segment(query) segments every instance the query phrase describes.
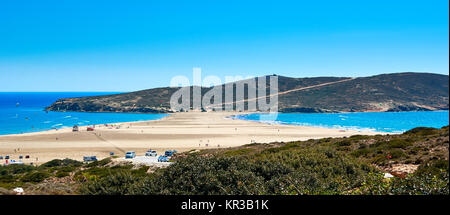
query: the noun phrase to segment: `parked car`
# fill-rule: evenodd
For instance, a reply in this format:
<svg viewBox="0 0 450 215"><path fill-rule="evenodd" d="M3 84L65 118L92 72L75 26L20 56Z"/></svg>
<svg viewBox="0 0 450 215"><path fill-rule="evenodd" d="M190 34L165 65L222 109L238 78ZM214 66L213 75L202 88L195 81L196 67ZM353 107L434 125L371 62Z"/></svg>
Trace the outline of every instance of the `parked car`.
<svg viewBox="0 0 450 215"><path fill-rule="evenodd" d="M145 156L156 157L157 156L157 152L153 150L148 150L145 154Z"/></svg>
<svg viewBox="0 0 450 215"><path fill-rule="evenodd" d="M97 161L97 160L96 156L84 156L83 158L84 162L86 162Z"/></svg>
<svg viewBox="0 0 450 215"><path fill-rule="evenodd" d="M158 162L168 162L169 161L169 157L165 155L160 155L158 158Z"/></svg>
<svg viewBox="0 0 450 215"><path fill-rule="evenodd" d="M30 155L26 155L25 158L25 159L29 159L30 157Z"/></svg>
<svg viewBox="0 0 450 215"><path fill-rule="evenodd" d="M11 160L9 164L12 165L22 165L25 164L21 161Z"/></svg>
<svg viewBox="0 0 450 215"><path fill-rule="evenodd" d="M23 159L23 155L19 155L19 159Z"/></svg>
<svg viewBox="0 0 450 215"><path fill-rule="evenodd" d="M73 131L74 132L78 132L79 130L79 129L78 125L74 125L73 128L72 132Z"/></svg>
<svg viewBox="0 0 450 215"><path fill-rule="evenodd" d="M10 157L11 156L7 155L6 154L5 159L9 160L7 159L10 159Z"/></svg>
<svg viewBox="0 0 450 215"><path fill-rule="evenodd" d="M110 152L110 156L114 156L115 153L114 152Z"/></svg>
<svg viewBox="0 0 450 215"><path fill-rule="evenodd" d="M130 152L126 152L125 158L128 159L135 158L136 157L136 153L133 151L128 151Z"/></svg>
<svg viewBox="0 0 450 215"><path fill-rule="evenodd" d="M0 156L0 160L3 160L3 156Z"/></svg>
<svg viewBox="0 0 450 215"><path fill-rule="evenodd" d="M167 150L166 152L165 150L165 155L169 157L173 156L177 151L175 150Z"/></svg>

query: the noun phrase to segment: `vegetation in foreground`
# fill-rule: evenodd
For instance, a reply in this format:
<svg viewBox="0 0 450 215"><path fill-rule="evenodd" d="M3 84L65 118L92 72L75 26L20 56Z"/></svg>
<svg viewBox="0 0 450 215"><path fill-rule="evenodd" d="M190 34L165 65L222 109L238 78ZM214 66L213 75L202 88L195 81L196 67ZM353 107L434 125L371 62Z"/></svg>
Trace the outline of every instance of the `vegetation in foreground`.
<svg viewBox="0 0 450 215"><path fill-rule="evenodd" d="M236 148L196 151L180 154L174 158L176 162L168 168L156 169L145 166L134 166L130 164L116 164L110 158L86 164L68 159L62 160L54 160L37 167L22 165L12 165L0 167L0 194L12 194L11 190L15 187L23 187L27 194L91 194L95 195L164 194L170 195L185 194L211 195L216 194L280 194L284 195L299 194L313 195L318 194L374 194L378 195L389 194L427 195L432 194L449 194L449 126L440 129L426 128L416 128L399 135L355 136L347 138L332 138L284 143L252 144ZM395 168L402 165L417 168L412 174L397 174ZM384 179L384 172L390 172L398 177Z"/></svg>

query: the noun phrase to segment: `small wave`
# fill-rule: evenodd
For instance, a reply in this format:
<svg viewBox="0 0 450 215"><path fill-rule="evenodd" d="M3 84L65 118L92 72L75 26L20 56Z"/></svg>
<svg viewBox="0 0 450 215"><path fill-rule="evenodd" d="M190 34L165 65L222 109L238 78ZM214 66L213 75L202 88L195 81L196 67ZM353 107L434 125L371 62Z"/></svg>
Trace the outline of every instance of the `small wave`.
<svg viewBox="0 0 450 215"><path fill-rule="evenodd" d="M293 125L309 127L326 128L344 130L351 130L363 132L377 132L377 129L373 128L355 126L351 126L331 125L326 125L319 123L320 124L315 124L299 122L295 122L277 121L269 121L255 120L251 120L244 117L235 117L238 119L242 119L244 120L258 122L266 124L277 125L275 124L284 125Z"/></svg>
<svg viewBox="0 0 450 215"><path fill-rule="evenodd" d="M273 125L277 125L282 124L282 122L276 121L262 120L254 120L254 121L263 123Z"/></svg>
<svg viewBox="0 0 450 215"><path fill-rule="evenodd" d="M10 117L10 119L18 119L19 117L17 114L16 116Z"/></svg>
<svg viewBox="0 0 450 215"><path fill-rule="evenodd" d="M48 124L52 122L53 121L45 121L42 123L47 124Z"/></svg>

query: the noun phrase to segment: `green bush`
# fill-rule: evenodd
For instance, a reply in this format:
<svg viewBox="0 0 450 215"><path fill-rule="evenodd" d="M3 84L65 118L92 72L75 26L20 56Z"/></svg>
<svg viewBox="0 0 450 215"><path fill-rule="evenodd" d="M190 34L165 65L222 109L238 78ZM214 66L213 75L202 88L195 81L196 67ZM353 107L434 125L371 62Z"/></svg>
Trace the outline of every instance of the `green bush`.
<svg viewBox="0 0 450 215"><path fill-rule="evenodd" d="M410 146L412 145L412 143L407 141L408 140L400 139L394 139L389 142L389 148L398 148L405 149Z"/></svg>
<svg viewBox="0 0 450 215"><path fill-rule="evenodd" d="M70 175L69 172L59 171L54 175L59 178L66 177Z"/></svg>
<svg viewBox="0 0 450 215"><path fill-rule="evenodd" d="M339 146L350 146L353 144L348 140L342 140L344 141L340 141L336 143L338 147Z"/></svg>
<svg viewBox="0 0 450 215"><path fill-rule="evenodd" d="M104 166L112 161L113 160L109 157L98 161L96 161L92 162L85 165L85 167L95 167Z"/></svg>
<svg viewBox="0 0 450 215"><path fill-rule="evenodd" d="M132 176L136 177L140 177L148 175L147 174L147 172L149 168L149 166L143 166L137 169L133 170L131 170L131 172Z"/></svg>
<svg viewBox="0 0 450 215"><path fill-rule="evenodd" d="M42 168L43 167L51 167L68 166L74 166L78 167L82 165L82 162L66 158L66 159L61 160L59 159L55 159L45 163L39 166Z"/></svg>
<svg viewBox="0 0 450 215"><path fill-rule="evenodd" d="M443 171L445 172L441 172L439 176L428 174L416 174L410 175L404 179L400 178L384 179L383 174L369 174L366 180L361 187L352 191L351 194L378 195L449 195L449 177L448 172Z"/></svg>
<svg viewBox="0 0 450 215"><path fill-rule="evenodd" d="M209 195L222 194L229 195L233 194L240 195L267 194L337 194L360 186L368 172L375 171L371 166L346 158L332 150L318 150L300 149L291 145L283 150L265 150L258 156L250 157L223 157L219 156L207 157L192 155L180 159L168 168L161 169L152 174L142 174L147 169L129 170L125 171L134 179L128 185L124 184L127 178L117 173L111 173L105 176L97 174L97 178L91 181L81 191L85 194L162 194ZM105 188L106 184L112 188Z"/></svg>
<svg viewBox="0 0 450 215"><path fill-rule="evenodd" d="M424 151L424 148L422 147L417 146L412 148L410 150L409 148L408 154L415 155L419 154L419 152Z"/></svg>
<svg viewBox="0 0 450 215"><path fill-rule="evenodd" d="M392 155L392 159L395 159L403 157L405 154L401 149L394 149L390 151L391 157Z"/></svg>
<svg viewBox="0 0 450 215"><path fill-rule="evenodd" d="M421 175L429 174L434 175L438 175L442 172L449 172L449 164L448 160L432 160L430 161L424 162L420 165L416 171L416 174Z"/></svg>
<svg viewBox="0 0 450 215"><path fill-rule="evenodd" d="M30 172L24 175L21 179L22 182L32 182L36 183L41 182L50 176L47 172L37 171L33 171L35 172Z"/></svg>
<svg viewBox="0 0 450 215"><path fill-rule="evenodd" d="M225 157L226 156L233 156L246 155L256 150L249 148L244 148L242 149L235 150L231 150L224 152Z"/></svg>
<svg viewBox="0 0 450 215"><path fill-rule="evenodd" d="M134 193L139 194L187 194L196 195L219 194L262 194L264 191L263 182L263 178L258 176L250 170L253 165L248 165L243 159L234 157L207 158L195 156L189 156L188 158L180 160L169 167L159 172L153 177L146 178L135 186Z"/></svg>
<svg viewBox="0 0 450 215"><path fill-rule="evenodd" d="M359 149L365 149L369 147L368 144L363 144L365 143L361 144L360 144L358 148Z"/></svg>
<svg viewBox="0 0 450 215"><path fill-rule="evenodd" d="M82 194L89 195L116 195L131 194L131 189L135 180L128 172L117 172L107 176L96 181L92 181L85 184L80 188Z"/></svg>
<svg viewBox="0 0 450 215"><path fill-rule="evenodd" d="M377 155L369 161L372 163L376 164L380 166L383 166L387 164L387 159L386 155L381 154Z"/></svg>
<svg viewBox="0 0 450 215"><path fill-rule="evenodd" d="M415 174L408 177L404 179L399 178L395 178L392 183L390 190L390 194L401 195L449 195L449 176L448 172L443 171L439 175L427 174Z"/></svg>
<svg viewBox="0 0 450 215"><path fill-rule="evenodd" d="M423 135L432 135L437 133L438 129L429 127L416 127L418 128L414 128L403 133L406 134ZM444 126L443 128L445 128Z"/></svg>
<svg viewBox="0 0 450 215"><path fill-rule="evenodd" d="M11 183L16 181L16 178L12 175L0 175L0 183Z"/></svg>
<svg viewBox="0 0 450 215"><path fill-rule="evenodd" d="M367 139L367 136L359 135L353 135L349 137L349 139L356 140L360 140Z"/></svg>
<svg viewBox="0 0 450 215"><path fill-rule="evenodd" d="M12 175L25 173L28 172L32 171L36 169L36 167L29 165L9 165L5 166L0 166L0 175L7 175L12 174Z"/></svg>
<svg viewBox="0 0 450 215"><path fill-rule="evenodd" d="M373 150L372 150L368 148L360 148L356 150L351 153L352 156L357 157L365 156L371 153L372 153Z"/></svg>

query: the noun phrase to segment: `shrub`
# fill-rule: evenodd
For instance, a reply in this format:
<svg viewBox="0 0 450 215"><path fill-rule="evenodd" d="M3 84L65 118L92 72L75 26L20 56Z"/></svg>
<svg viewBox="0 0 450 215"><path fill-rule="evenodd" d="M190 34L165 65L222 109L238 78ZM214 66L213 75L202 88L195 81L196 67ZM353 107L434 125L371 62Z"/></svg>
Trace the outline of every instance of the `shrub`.
<svg viewBox="0 0 450 215"><path fill-rule="evenodd" d="M339 151L350 151L353 149L348 146L341 146L336 149Z"/></svg>
<svg viewBox="0 0 450 215"><path fill-rule="evenodd" d="M70 175L68 172L60 171L59 171L54 175L59 178L66 177Z"/></svg>
<svg viewBox="0 0 450 215"><path fill-rule="evenodd" d="M358 135L353 135L349 137L350 139L355 140L360 140L368 138L366 137L368 136Z"/></svg>
<svg viewBox="0 0 450 215"><path fill-rule="evenodd" d="M410 149L409 148L408 154L415 155L416 155L420 152L424 150L424 148L419 146L415 146L417 147L414 147Z"/></svg>
<svg viewBox="0 0 450 215"><path fill-rule="evenodd" d="M387 164L387 159L385 155L380 154L378 155L377 155L373 158L372 158L370 162L378 165L383 166Z"/></svg>
<svg viewBox="0 0 450 215"><path fill-rule="evenodd" d="M54 160L49 161L41 165L41 167L54 167L61 166L62 164L62 160L58 159L54 159Z"/></svg>
<svg viewBox="0 0 450 215"><path fill-rule="evenodd" d="M419 175L431 174L432 175L438 175L442 172L449 172L449 164L448 160L432 160L423 163L419 166L415 173Z"/></svg>
<svg viewBox="0 0 450 215"><path fill-rule="evenodd" d="M11 183L16 181L16 178L12 175L0 175L0 183Z"/></svg>
<svg viewBox="0 0 450 215"><path fill-rule="evenodd" d="M51 167L68 166L75 166L77 167L82 165L82 162L66 158L66 159L61 160L59 159L55 159L45 163L40 166L41 168L44 167Z"/></svg>
<svg viewBox="0 0 450 215"><path fill-rule="evenodd" d="M92 162L85 165L85 167L95 167L104 166L112 161L113 160L109 157L98 161L96 161Z"/></svg>
<svg viewBox="0 0 450 215"><path fill-rule="evenodd" d="M224 152L225 157L226 156L233 156L246 155L256 150L252 149L253 148L244 148L242 149L235 150L231 150Z"/></svg>
<svg viewBox="0 0 450 215"><path fill-rule="evenodd" d="M222 194L259 194L263 193L264 189L262 185L264 179L256 175L250 171L251 167L243 159L234 157L230 158L226 157L210 158L195 156L190 156L178 161L169 167L157 173L154 177L147 178L135 186L135 193L140 194L189 194L193 195Z"/></svg>
<svg viewBox="0 0 450 215"><path fill-rule="evenodd" d="M394 139L389 142L389 148L397 148L406 149L407 147L412 145L412 143L410 142L405 141L407 140L401 139Z"/></svg>
<svg viewBox="0 0 450 215"><path fill-rule="evenodd" d="M353 144L348 140L342 140L344 141L340 141L336 143L338 147L339 146L350 146Z"/></svg>
<svg viewBox="0 0 450 215"><path fill-rule="evenodd" d="M414 128L403 133L406 134L423 135L431 135L436 134L438 129L429 127L416 127L418 128Z"/></svg>
<svg viewBox="0 0 450 215"><path fill-rule="evenodd" d="M139 168L131 171L131 174L135 177L146 176L147 174L147 172L149 168L149 166L143 166Z"/></svg>
<svg viewBox="0 0 450 215"><path fill-rule="evenodd" d="M20 174L32 171L36 169L36 167L29 165L9 165L5 166L0 166L0 175L7 175L12 174L12 175L16 174Z"/></svg>
<svg viewBox="0 0 450 215"><path fill-rule="evenodd" d="M262 194L334 194L355 188L361 184L367 172L373 171L372 167L368 166L347 158L331 150L309 150L289 147L285 150L265 150L259 156L251 157L211 157L189 156L179 160L168 168L158 171L153 175L135 184L133 194L187 194L196 195L235 194L239 195Z"/></svg>
<svg viewBox="0 0 450 215"><path fill-rule="evenodd" d="M47 172L37 171L33 171L35 172L31 172L24 175L21 179L22 182L32 182L36 183L41 182L50 176Z"/></svg>
<svg viewBox="0 0 450 215"><path fill-rule="evenodd" d="M392 183L391 188L390 194L401 195L449 195L449 176L448 172L443 171L439 175L427 174L415 174L408 177L404 179L399 178L395 178Z"/></svg>
<svg viewBox="0 0 450 215"><path fill-rule="evenodd" d="M404 179L400 178L384 179L382 174L369 174L366 180L360 188L352 191L352 194L380 195L449 195L449 179L448 172L443 172L438 176L434 176L430 174L420 175L416 174L410 175Z"/></svg>
<svg viewBox="0 0 450 215"><path fill-rule="evenodd" d="M355 157L358 157L365 156L371 153L372 151L371 149L367 148L361 148L359 149L358 149L352 152L351 155Z"/></svg>
<svg viewBox="0 0 450 215"><path fill-rule="evenodd" d="M405 154L401 149L394 149L390 151L391 157L392 155L392 159L395 159L403 157Z"/></svg>
<svg viewBox="0 0 450 215"><path fill-rule="evenodd" d="M358 148L359 149L365 149L369 147L368 145L363 143L364 144L360 144Z"/></svg>
<svg viewBox="0 0 450 215"><path fill-rule="evenodd" d="M82 194L89 195L119 195L130 194L130 190L136 180L127 172L119 172L112 174L100 179L97 181L92 181L85 184L80 188Z"/></svg>

